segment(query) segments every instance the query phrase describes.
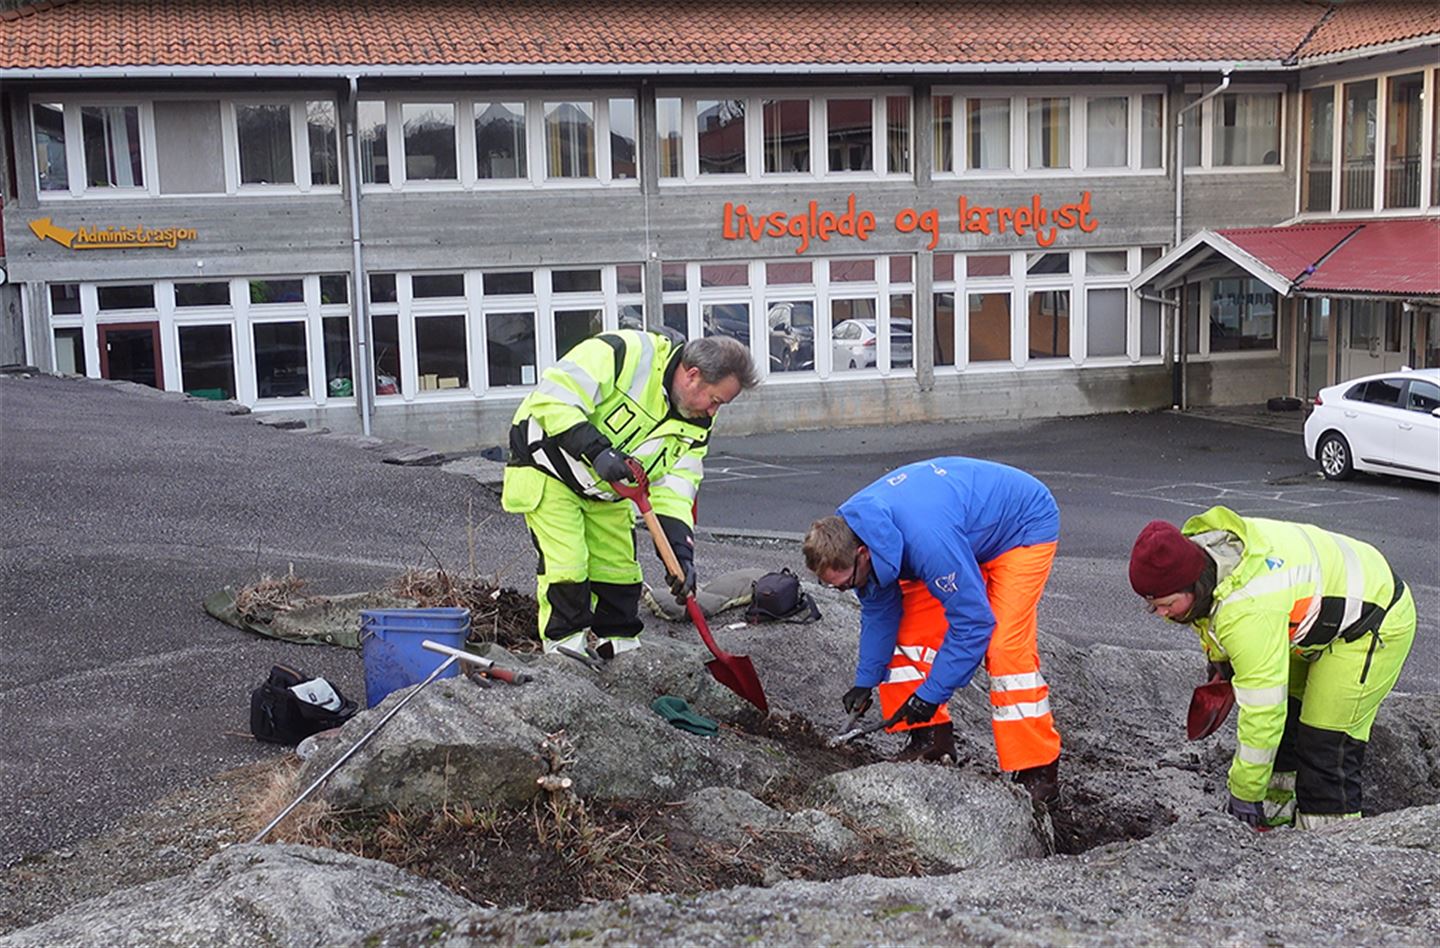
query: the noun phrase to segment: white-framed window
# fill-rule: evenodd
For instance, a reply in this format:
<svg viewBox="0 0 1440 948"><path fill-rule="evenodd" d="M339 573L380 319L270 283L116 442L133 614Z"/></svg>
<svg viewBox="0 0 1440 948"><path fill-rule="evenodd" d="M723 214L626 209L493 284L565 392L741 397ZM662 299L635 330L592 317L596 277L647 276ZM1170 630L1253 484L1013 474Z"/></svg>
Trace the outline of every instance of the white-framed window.
<svg viewBox="0 0 1440 948"><path fill-rule="evenodd" d="M726 95L721 92L662 91L657 98L657 129L660 148L660 178L663 184L763 180L879 179L905 177L912 173L913 107L905 90L800 92L789 90Z"/></svg>
<svg viewBox="0 0 1440 948"><path fill-rule="evenodd" d="M322 96L294 97L255 96L227 99L222 110L222 127L225 140L227 190L231 193L262 191L305 192L336 192L340 185L339 115L336 100Z"/></svg>
<svg viewBox="0 0 1440 948"><path fill-rule="evenodd" d="M1201 172L1283 170L1285 147L1285 121L1286 97L1283 89L1276 87L1234 88L1203 102L1200 107L1185 113L1185 168ZM1182 106L1191 104L1200 98L1202 91L1197 88L1184 94Z"/></svg>
<svg viewBox="0 0 1440 948"><path fill-rule="evenodd" d="M934 174L938 177L1016 176L1022 174L1106 174L1163 173L1165 164L1164 92L1158 90L1119 87L1086 95L1064 88L1024 90L984 89L938 90L932 98L934 129Z"/></svg>
<svg viewBox="0 0 1440 948"><path fill-rule="evenodd" d="M366 190L523 189L542 187L638 187L639 162L636 96L628 93L519 93L510 91L438 99L362 99L358 104L358 135L362 181Z"/></svg>
<svg viewBox="0 0 1440 948"><path fill-rule="evenodd" d="M41 199L60 197L148 197L159 193L156 177L154 118L151 103L110 97L36 96L29 101L36 170L36 186Z"/></svg>

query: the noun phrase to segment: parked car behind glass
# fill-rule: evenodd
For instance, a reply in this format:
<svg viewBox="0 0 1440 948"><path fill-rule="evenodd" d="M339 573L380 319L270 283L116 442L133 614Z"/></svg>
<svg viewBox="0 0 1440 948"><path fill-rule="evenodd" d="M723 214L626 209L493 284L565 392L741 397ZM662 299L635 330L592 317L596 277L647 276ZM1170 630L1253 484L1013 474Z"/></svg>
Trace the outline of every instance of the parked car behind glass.
<svg viewBox="0 0 1440 948"><path fill-rule="evenodd" d="M1326 479L1349 480L1357 469L1440 482L1440 368L1413 371L1402 370L1363 377L1321 389L1303 429L1306 455L1317 461Z"/></svg>
<svg viewBox="0 0 1440 948"><path fill-rule="evenodd" d="M874 367L877 363L877 321L873 319L849 319L836 324L832 333L833 345L833 366L835 370ZM891 365L908 364L911 358L912 333L910 319L896 319L891 321Z"/></svg>

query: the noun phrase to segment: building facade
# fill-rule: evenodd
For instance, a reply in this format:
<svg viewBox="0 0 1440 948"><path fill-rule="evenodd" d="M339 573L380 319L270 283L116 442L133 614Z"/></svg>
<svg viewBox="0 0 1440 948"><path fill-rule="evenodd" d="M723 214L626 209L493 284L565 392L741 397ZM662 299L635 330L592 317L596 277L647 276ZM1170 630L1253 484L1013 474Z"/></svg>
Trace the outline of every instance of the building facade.
<svg viewBox="0 0 1440 948"><path fill-rule="evenodd" d="M1410 364L1436 364L1434 299L1415 294L1328 303L1306 303L1240 267L1191 267L1174 279L1171 252L1195 233L1301 222L1440 216L1436 55L1440 18L1429 4L1374 2L1128 4L782 3L366 3L335 0L281 14L226 0L72 0L23 9L2 20L6 274L20 305L25 360L48 370L133 380L345 428L457 448L501 442L516 403L573 343L607 329L647 326L674 336L733 335L751 347L765 382L726 413L727 431L988 417L1022 417L1254 400L1303 392L1319 338L1326 381L1360 367L1332 356L1362 338Z"/></svg>

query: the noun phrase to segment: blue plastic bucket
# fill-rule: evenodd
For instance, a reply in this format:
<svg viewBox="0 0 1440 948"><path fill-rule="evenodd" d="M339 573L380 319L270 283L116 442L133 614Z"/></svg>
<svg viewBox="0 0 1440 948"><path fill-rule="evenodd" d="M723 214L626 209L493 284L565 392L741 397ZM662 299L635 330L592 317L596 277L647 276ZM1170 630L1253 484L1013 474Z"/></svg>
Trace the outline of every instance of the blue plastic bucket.
<svg viewBox="0 0 1440 948"><path fill-rule="evenodd" d="M365 676L366 707L374 707L393 691L420 683L445 661L445 656L424 649L421 643L427 639L457 649L463 648L469 632L470 614L468 609L456 607L432 608L362 610L360 635ZM455 677L460 672L456 662L441 677Z"/></svg>

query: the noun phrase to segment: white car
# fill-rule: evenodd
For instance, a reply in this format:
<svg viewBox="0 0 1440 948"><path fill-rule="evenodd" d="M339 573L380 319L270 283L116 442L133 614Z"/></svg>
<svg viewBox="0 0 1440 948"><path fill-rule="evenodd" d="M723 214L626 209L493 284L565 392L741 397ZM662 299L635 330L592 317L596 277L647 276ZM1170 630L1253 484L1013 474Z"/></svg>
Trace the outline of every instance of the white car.
<svg viewBox="0 0 1440 948"><path fill-rule="evenodd" d="M853 318L836 324L832 332L833 354L833 365L835 369L872 367L876 364L877 320L869 318ZM911 321L907 319L894 319L891 328L891 365L901 367L910 365L912 340Z"/></svg>
<svg viewBox="0 0 1440 948"><path fill-rule="evenodd" d="M1363 377L1322 389L1314 400L1314 408L1304 424L1304 439L1307 456L1317 461L1326 479L1349 480L1357 470L1376 472L1440 482L1440 367L1413 371L1405 369Z"/></svg>

